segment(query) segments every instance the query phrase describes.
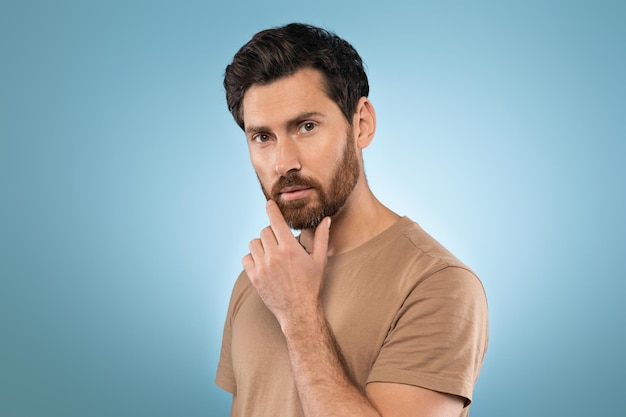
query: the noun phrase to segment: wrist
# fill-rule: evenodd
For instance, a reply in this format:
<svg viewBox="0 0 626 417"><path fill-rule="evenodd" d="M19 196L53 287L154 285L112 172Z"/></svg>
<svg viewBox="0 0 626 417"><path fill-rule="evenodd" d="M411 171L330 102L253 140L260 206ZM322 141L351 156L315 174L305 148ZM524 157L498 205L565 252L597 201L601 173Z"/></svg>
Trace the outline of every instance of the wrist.
<svg viewBox="0 0 626 417"><path fill-rule="evenodd" d="M278 319L283 333L287 339L311 338L313 334L318 334L326 329L326 323L324 311L321 306L312 306L308 308L303 306L280 319Z"/></svg>

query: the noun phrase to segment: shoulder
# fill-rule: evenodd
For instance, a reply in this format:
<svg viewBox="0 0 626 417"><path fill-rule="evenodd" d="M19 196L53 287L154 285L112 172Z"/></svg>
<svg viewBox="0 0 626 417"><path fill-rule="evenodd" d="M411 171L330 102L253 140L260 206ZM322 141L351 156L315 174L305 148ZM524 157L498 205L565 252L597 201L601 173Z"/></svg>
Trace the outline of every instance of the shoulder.
<svg viewBox="0 0 626 417"><path fill-rule="evenodd" d="M461 277L479 282L478 278L474 272L434 238L424 230L415 222L407 217L403 217L379 237L377 244L370 247L368 257L374 257L380 259L385 259L384 265L395 272L412 277L416 284L437 274L439 280L449 281Z"/></svg>
<svg viewBox="0 0 626 417"><path fill-rule="evenodd" d="M244 270L239 275L234 284L231 294L229 309L229 316L234 317L237 313L239 309L246 299L252 295L256 294L256 292Z"/></svg>
<svg viewBox="0 0 626 417"><path fill-rule="evenodd" d="M422 275L421 287L440 288L452 297L456 295L465 299L472 298L480 300L485 298L485 291L479 277L473 270L460 260L445 247L413 221L408 221L400 233L407 251L414 251L414 257L422 259L420 266L429 265L428 272Z"/></svg>
<svg viewBox="0 0 626 417"><path fill-rule="evenodd" d="M419 254L427 256L447 266L454 266L468 269L466 265L462 262L437 240L427 232L417 223L406 217L402 219L402 226L399 232L400 239L408 251L412 250Z"/></svg>

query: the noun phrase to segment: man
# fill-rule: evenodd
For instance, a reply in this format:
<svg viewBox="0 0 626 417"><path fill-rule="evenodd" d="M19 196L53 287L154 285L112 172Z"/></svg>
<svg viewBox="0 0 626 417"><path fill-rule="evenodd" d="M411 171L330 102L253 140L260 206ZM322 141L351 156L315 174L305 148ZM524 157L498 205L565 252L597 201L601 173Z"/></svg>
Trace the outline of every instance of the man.
<svg viewBox="0 0 626 417"><path fill-rule="evenodd" d="M269 224L249 246L249 252L243 259L244 269L234 286L226 321L216 383L233 394L232 416L344 416L466 416L487 345L487 309L484 291L477 277L410 219L398 215L379 202L369 189L364 173L362 153L374 137L376 122L374 107L368 98L369 87L360 57L348 42L322 29L306 25L292 24L260 32L239 50L226 70L224 82L229 109L247 138L251 161L267 200L266 208ZM301 230L295 238L291 229Z"/></svg>

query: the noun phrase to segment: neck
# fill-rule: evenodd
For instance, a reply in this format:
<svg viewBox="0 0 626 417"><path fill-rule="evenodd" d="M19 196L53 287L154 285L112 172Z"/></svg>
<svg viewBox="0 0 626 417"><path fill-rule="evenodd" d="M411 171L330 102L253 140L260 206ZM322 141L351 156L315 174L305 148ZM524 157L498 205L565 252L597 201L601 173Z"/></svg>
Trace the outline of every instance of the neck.
<svg viewBox="0 0 626 417"><path fill-rule="evenodd" d="M332 218L327 256L331 256L340 254L354 249L382 232L398 220L399 216L379 202L362 180L357 186L346 203ZM312 247L315 229L307 229L302 231L300 240L304 247L310 252Z"/></svg>

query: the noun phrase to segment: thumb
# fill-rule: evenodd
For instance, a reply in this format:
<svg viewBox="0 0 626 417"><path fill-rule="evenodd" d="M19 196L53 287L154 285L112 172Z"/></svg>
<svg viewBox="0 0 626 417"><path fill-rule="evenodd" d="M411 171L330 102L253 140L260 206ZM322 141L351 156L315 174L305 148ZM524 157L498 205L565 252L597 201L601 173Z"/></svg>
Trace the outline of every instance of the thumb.
<svg viewBox="0 0 626 417"><path fill-rule="evenodd" d="M327 253L330 232L331 218L326 216L320 223L317 227L315 233L313 244L312 256L319 260L325 260Z"/></svg>

